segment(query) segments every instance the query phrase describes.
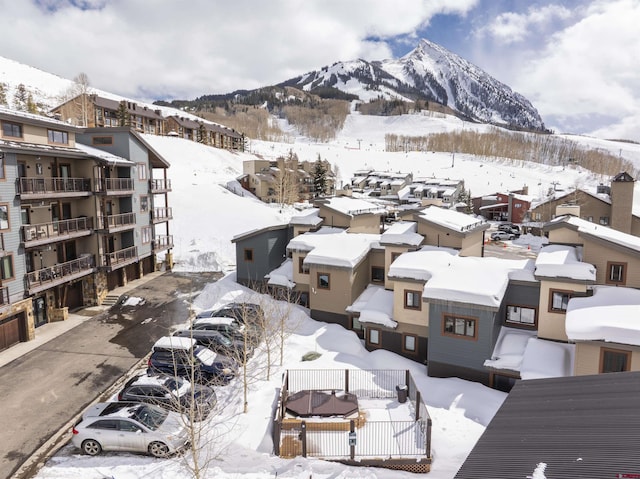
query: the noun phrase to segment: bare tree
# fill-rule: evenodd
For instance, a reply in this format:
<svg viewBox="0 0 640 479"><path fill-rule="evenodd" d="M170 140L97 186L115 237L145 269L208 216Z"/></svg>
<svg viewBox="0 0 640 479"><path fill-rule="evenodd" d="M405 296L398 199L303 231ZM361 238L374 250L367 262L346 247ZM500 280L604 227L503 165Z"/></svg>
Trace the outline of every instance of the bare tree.
<svg viewBox="0 0 640 479"><path fill-rule="evenodd" d="M90 93L90 83L88 75L82 71L73 79L73 83L61 96L62 110L62 114L65 119L70 120L78 126L87 127L89 123L91 111L91 102L89 97Z"/></svg>

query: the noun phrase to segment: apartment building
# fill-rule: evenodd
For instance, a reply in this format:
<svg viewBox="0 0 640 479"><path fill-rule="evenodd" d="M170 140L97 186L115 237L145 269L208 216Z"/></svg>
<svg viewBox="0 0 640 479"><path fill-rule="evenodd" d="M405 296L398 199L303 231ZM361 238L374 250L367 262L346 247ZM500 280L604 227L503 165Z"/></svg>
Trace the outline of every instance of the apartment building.
<svg viewBox="0 0 640 479"><path fill-rule="evenodd" d="M244 135L235 130L203 119L197 120L178 115L164 116L161 109L127 100L116 100L93 94L83 93L59 105L51 110L52 114L73 125L91 128L116 127L129 127L140 133L159 135L172 135L199 142L218 148L231 150L244 151Z"/></svg>
<svg viewBox="0 0 640 479"><path fill-rule="evenodd" d="M3 247L1 276L3 296L1 320L4 337L0 349L33 338L36 327L47 322L66 319L69 309L100 304L111 289L155 270L158 252L165 254L170 263L173 244L168 225L172 215L166 199L171 185L166 175L167 162L147 145L139 134L128 128L106 128L86 131L67 123L35 115L0 109L0 155L3 177L0 181L0 212Z"/></svg>

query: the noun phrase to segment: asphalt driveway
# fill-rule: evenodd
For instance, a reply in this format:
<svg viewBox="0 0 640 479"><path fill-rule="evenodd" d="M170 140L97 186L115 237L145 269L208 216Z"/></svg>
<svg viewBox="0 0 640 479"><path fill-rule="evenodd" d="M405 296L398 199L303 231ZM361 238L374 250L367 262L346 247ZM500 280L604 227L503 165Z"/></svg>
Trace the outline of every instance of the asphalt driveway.
<svg viewBox="0 0 640 479"><path fill-rule="evenodd" d="M88 319L76 327L0 368L0 479L10 478L28 458L75 416L104 393L120 378L149 353L151 346L156 340L187 319L189 308L189 297L194 297L209 282L217 280L219 276L213 273L195 274L167 273L129 291L128 296L144 299L144 304L129 306L121 304ZM30 469L19 477L29 477L34 470Z"/></svg>

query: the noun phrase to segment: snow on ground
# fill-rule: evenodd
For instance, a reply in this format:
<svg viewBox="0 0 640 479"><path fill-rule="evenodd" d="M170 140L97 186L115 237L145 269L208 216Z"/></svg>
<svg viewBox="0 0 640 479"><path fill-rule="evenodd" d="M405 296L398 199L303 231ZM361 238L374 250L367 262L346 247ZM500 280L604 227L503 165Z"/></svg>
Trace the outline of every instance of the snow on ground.
<svg viewBox="0 0 640 479"><path fill-rule="evenodd" d="M476 196L528 186L530 196L542 198L550 188L593 187L603 179L580 170L505 160L485 160L467 155L436 152L385 153L384 133L414 135L472 126L450 117L421 115L386 118L349 115L344 129L335 141L320 144L298 138L294 144L251 141L251 153L237 153L209 148L189 140L145 135L145 140L172 164L169 170L173 191L168 198L174 217L168 233L174 236L174 256L177 271L234 271L236 250L230 239L249 230L285 222L296 213L293 209L264 204L249 195L239 196L224 188L242 174L242 161L255 158L254 152L266 158L275 158L292 150L303 160L315 161L318 155L339 167L339 182L348 182L355 170L366 168L391 171L413 172L414 176L464 179L466 187ZM336 325L312 321L304 309L296 307L289 316L296 332L288 338L282 367L273 369L270 379L251 383L248 414L242 413L241 387L238 380L218 391L221 410L209 420L205 433L209 450L216 456L210 462L206 477L224 479L307 478L348 479L354 478L383 479L416 477L412 474L375 468L354 468L317 460L300 458L285 460L273 456L269 426L282 372L286 368L370 368L410 369L426 401L433 421L432 442L434 462L429 477L435 479L451 479L506 396L479 384L455 378L446 379L428 378L425 366L383 350L367 352L355 334ZM82 456L68 444L37 474L39 479L165 478L188 477L182 457L160 460L132 454L107 454L94 458ZM194 301L195 310L210 309L241 298L257 299L256 294L236 285L231 274L224 279L208 285ZM524 235L512 243L538 251L545 241L530 235ZM308 352L317 352L322 355L314 361L304 362L300 359ZM251 361L264 362L264 354L257 353Z"/></svg>
<svg viewBox="0 0 640 479"><path fill-rule="evenodd" d="M454 378L444 379L427 377L425 366L384 350L368 352L354 333L334 324L318 322L309 318L306 309L273 300L250 291L234 282L234 275L230 274L218 282L208 284L194 302L195 311L212 308L233 299L260 301L268 315L288 314L288 324L293 333L287 338L283 365L275 364L268 381L263 373L261 379L250 384L247 413L242 412L242 388L239 379L217 390L219 409L205 421L203 442L214 456L208 464L206 478L226 479L309 478L378 479L415 478L414 474L375 468L356 468L314 459L297 458L288 460L272 456L270 424L284 369L409 369L426 402L432 421L432 447L433 463L429 478L434 479L449 479L453 477L490 420L502 403L506 395L478 384ZM102 479L106 477L117 479L190 477L184 463L189 454L162 460L130 453L105 453L96 457L83 456L69 443L38 472L36 479ZM264 351L258 350L249 363L257 372L266 360ZM309 352L321 353L315 361L302 361L302 356Z"/></svg>

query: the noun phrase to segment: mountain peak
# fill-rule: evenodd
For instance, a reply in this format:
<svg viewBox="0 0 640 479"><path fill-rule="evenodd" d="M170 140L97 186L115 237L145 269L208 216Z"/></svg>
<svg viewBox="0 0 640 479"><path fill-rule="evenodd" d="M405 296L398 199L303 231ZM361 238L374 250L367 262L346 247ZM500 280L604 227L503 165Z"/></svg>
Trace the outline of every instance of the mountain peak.
<svg viewBox="0 0 640 479"><path fill-rule="evenodd" d="M437 102L472 120L491 123L506 127L542 131L546 129L538 112L525 97L513 91L478 67L438 44L423 37L415 49L398 59L369 62L362 60L336 63L330 67L311 72L281 84L298 87L311 92L318 88L332 87L357 96L363 101L381 98L413 101L420 100Z"/></svg>

